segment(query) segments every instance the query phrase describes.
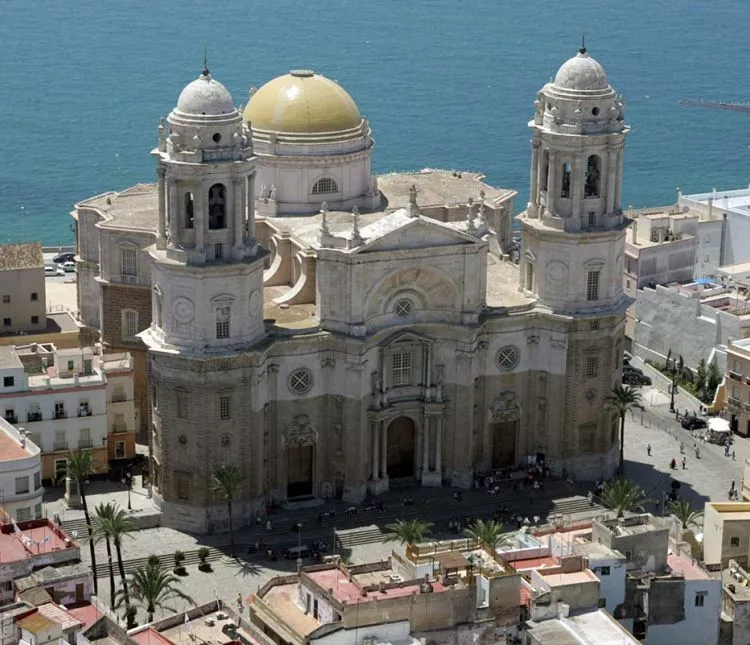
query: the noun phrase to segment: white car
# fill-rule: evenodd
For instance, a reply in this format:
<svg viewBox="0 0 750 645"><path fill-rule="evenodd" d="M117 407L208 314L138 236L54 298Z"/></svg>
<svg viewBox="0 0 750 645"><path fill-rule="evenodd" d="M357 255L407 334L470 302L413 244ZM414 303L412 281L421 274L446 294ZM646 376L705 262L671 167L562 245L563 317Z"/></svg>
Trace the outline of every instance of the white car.
<svg viewBox="0 0 750 645"><path fill-rule="evenodd" d="M57 266L45 266L44 269L45 276L61 276L65 275L65 271L61 268Z"/></svg>
<svg viewBox="0 0 750 645"><path fill-rule="evenodd" d="M61 265L64 272L75 272L76 268L76 266L75 262L71 261L66 261Z"/></svg>

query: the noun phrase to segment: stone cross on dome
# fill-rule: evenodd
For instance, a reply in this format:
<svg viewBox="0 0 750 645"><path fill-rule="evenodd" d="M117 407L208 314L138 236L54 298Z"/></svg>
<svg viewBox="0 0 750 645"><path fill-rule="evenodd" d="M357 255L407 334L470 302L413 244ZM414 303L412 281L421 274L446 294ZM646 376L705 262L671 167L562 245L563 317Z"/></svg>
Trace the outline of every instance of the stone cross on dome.
<svg viewBox="0 0 750 645"><path fill-rule="evenodd" d="M419 208L417 204L417 198L418 190L415 184L412 184L409 189L409 202L407 208L407 212L408 216L413 218L418 217L421 213Z"/></svg>

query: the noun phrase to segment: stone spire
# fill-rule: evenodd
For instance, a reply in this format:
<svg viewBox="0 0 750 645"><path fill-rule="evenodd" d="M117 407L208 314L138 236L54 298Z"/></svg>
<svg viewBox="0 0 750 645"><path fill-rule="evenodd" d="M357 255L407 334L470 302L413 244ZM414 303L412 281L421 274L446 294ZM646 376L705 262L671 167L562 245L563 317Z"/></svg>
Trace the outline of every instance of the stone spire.
<svg viewBox="0 0 750 645"><path fill-rule="evenodd" d="M364 243L364 240L361 235L359 228L359 208L356 204L352 209L352 231L348 239L348 248L354 248Z"/></svg>
<svg viewBox="0 0 750 645"><path fill-rule="evenodd" d="M318 235L319 243L321 247L330 246L331 240L331 234L327 222L327 215L329 211L327 202L323 202L320 208L321 220Z"/></svg>
<svg viewBox="0 0 750 645"><path fill-rule="evenodd" d="M466 229L468 234L473 234L475 230L474 219L474 205L473 198L469 197L467 204Z"/></svg>

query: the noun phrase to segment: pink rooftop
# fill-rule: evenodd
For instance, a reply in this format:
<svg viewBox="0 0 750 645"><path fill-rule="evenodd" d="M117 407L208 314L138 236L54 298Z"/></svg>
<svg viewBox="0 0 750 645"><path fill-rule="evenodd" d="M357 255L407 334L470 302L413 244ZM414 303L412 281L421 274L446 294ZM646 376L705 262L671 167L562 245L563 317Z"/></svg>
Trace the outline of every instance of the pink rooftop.
<svg viewBox="0 0 750 645"><path fill-rule="evenodd" d="M24 447L13 437L9 435L4 431L0 430L0 461L10 461L27 458L32 456L32 453Z"/></svg>
<svg viewBox="0 0 750 645"><path fill-rule="evenodd" d="M78 548L74 541L66 545L67 536L50 521L43 519L18 523L21 532L29 538L34 544L27 546L22 543L21 536L15 533L13 524L5 524L0 527L0 563L12 562L29 559L41 554L45 554L55 551L62 551L69 548ZM37 544L46 538L48 538L45 543Z"/></svg>
<svg viewBox="0 0 750 645"><path fill-rule="evenodd" d="M360 589L354 582L349 582L347 576L337 569L328 569L320 571L306 572L311 579L325 589L331 589L333 597L342 602L353 603L362 603L375 601L379 598L385 598L406 597L418 592L421 582L406 586L385 589L384 591L369 591L366 596L362 596ZM436 581L430 581L435 594L446 590L445 586Z"/></svg>
<svg viewBox="0 0 750 645"><path fill-rule="evenodd" d="M710 579L710 577L705 571L694 565L686 558L675 554L668 554L667 559L667 563L674 574L682 574L686 580L691 580Z"/></svg>

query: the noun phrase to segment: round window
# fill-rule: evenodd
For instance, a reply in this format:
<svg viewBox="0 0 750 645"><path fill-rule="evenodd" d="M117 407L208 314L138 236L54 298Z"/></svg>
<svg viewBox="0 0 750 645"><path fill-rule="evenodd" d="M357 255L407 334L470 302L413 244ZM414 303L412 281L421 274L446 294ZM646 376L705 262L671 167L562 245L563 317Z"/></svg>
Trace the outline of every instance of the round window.
<svg viewBox="0 0 750 645"><path fill-rule="evenodd" d="M213 133L212 139L215 143L219 143L221 141L222 137L223 136L219 133L215 133L214 135Z"/></svg>
<svg viewBox="0 0 750 645"><path fill-rule="evenodd" d="M600 112L600 108L599 107L595 107L592 109L592 113L594 116L598 116Z"/></svg>
<svg viewBox="0 0 750 645"><path fill-rule="evenodd" d="M181 445L186 445L187 443L187 438L185 434L179 436L178 440Z"/></svg>
<svg viewBox="0 0 750 645"><path fill-rule="evenodd" d="M288 383L288 389L294 394L299 395L303 395L307 393L311 390L313 381L311 372L306 369L297 369L289 376Z"/></svg>
<svg viewBox="0 0 750 645"><path fill-rule="evenodd" d="M401 299L395 303L393 312L398 316L404 318L408 317L413 311L413 305L411 301L407 299Z"/></svg>
<svg viewBox="0 0 750 645"><path fill-rule="evenodd" d="M520 356L518 348L509 345L502 348L497 352L496 361L497 365L501 370L508 371L512 370L517 366Z"/></svg>
<svg viewBox="0 0 750 645"><path fill-rule="evenodd" d="M222 448L223 447L229 447L231 443L231 439L230 435L223 435L220 440Z"/></svg>

